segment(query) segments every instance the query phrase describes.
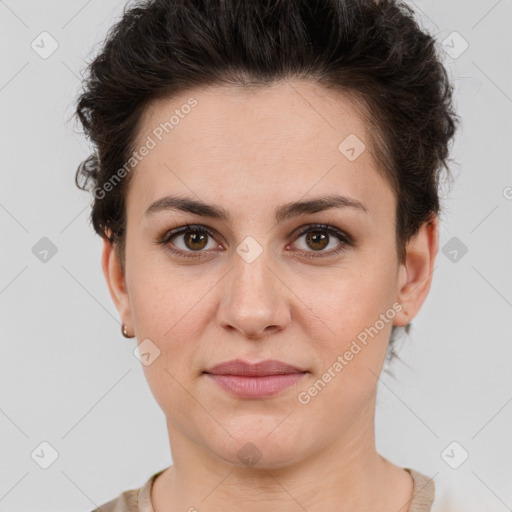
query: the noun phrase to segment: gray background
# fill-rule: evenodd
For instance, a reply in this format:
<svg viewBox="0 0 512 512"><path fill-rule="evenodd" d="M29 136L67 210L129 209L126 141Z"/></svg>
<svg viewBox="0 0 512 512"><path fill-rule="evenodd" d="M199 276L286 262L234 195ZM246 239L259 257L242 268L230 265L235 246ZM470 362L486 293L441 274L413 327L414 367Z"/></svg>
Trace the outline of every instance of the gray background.
<svg viewBox="0 0 512 512"><path fill-rule="evenodd" d="M122 338L117 314L100 269L101 242L88 224L89 196L74 187L74 169L90 150L70 118L80 85L80 71L126 3L112 0L66 1L0 0L0 53L1 164L0 215L1 234L0 296L1 312L0 511L88 511L130 488L139 487L151 474L171 464L164 417L150 393L139 362L132 354L136 341ZM379 390L376 425L377 448L395 463L435 477L439 498L448 487L459 510L502 511L512 508L512 389L510 321L512 317L511 143L512 105L511 39L512 1L412 1L424 26L444 44L446 64L457 88L456 105L463 122L452 150L455 184L445 195L439 251L430 295L413 324L412 336L400 343L400 355L410 367L395 362L396 381L383 373ZM43 262L44 238L50 239L58 251ZM51 40L38 34L46 30L59 46L48 58L39 55L51 48ZM40 443L48 442L59 455L46 470L40 465L51 462L51 449ZM465 451L470 457L454 470ZM38 53L30 46L33 40L39 44Z"/></svg>

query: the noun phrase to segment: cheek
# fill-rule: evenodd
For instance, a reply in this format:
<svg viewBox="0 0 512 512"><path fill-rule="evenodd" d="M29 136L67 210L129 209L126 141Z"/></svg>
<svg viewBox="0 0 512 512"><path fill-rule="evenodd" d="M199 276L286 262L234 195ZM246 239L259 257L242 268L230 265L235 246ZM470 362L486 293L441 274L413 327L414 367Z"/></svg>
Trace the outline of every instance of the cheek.
<svg viewBox="0 0 512 512"><path fill-rule="evenodd" d="M329 329L324 329L325 334L317 347L321 351L322 369L331 369L331 373L344 376L339 381L343 380L343 395L347 389L351 394L356 383L362 393L365 386L368 392L373 387L384 362L388 346L388 342L396 313L396 274L391 258L388 262L381 258L377 260L365 261L361 260L338 278L333 278L323 294L318 294L316 303L311 304L311 308L317 308ZM342 371L336 371L333 367L339 355L344 359Z"/></svg>
<svg viewBox="0 0 512 512"><path fill-rule="evenodd" d="M197 278L191 276L194 272L192 267L182 269L172 268L170 262L160 262L154 255L134 252L127 264L127 275L132 317L139 341L150 340L150 345L158 355L150 365L142 364L145 375L152 392L162 409L171 413L191 409L182 386L188 387L195 370L192 366L195 359L195 353L200 349L198 341L211 318L211 305L208 300L208 291L219 280L196 269Z"/></svg>
<svg viewBox="0 0 512 512"><path fill-rule="evenodd" d="M308 297L307 301L321 317L326 319L326 324L332 327L332 331L338 335L338 339L346 339L355 336L366 328L374 324L382 314L391 308L390 314L394 311L392 307L397 295L397 275L396 270L392 265L381 258L377 261L374 259L361 259L330 275L315 279L311 276L310 281L315 281L319 286L306 293L307 288L304 288L303 296Z"/></svg>
<svg viewBox="0 0 512 512"><path fill-rule="evenodd" d="M193 289L182 288L168 277L157 281L150 279L141 280L134 288L132 300L133 319L140 342L147 339L151 340L151 345L158 355L150 365L142 365L149 386L155 399L167 416L180 420L184 410L191 411L194 406L193 402L184 390L190 388L191 380L194 376L194 369L191 364L198 347L196 342L203 327L200 323L200 319L205 317L203 309L204 303L198 302Z"/></svg>
<svg viewBox="0 0 512 512"><path fill-rule="evenodd" d="M351 423L362 414L367 414L374 399L379 376L384 363L395 311L387 297L385 282L377 286L374 280L369 292L362 285L356 294L348 286L346 295L342 288L337 300L333 299L329 314L326 320L334 332L316 340L316 352L319 359L318 371L307 387L301 388L302 394L298 397L305 414L327 425L333 436L338 432L349 428Z"/></svg>
<svg viewBox="0 0 512 512"><path fill-rule="evenodd" d="M207 311L208 303L207 298L202 296L206 293L202 286L191 286L189 280L182 281L168 274L155 281L150 278L142 279L133 288L131 295L132 316L139 340L150 339L160 352L159 363L182 380L190 377L191 369L188 363L197 349L197 343L209 320Z"/></svg>
<svg viewBox="0 0 512 512"><path fill-rule="evenodd" d="M132 251L127 258L127 276L131 308L134 322L138 329L138 335L157 340L166 340L178 336L183 337L183 330L192 327L191 317L197 319L203 317L197 313L203 307L201 300L215 282L213 274L202 271L199 267L187 266L181 267L172 263L165 253L164 248L157 248L151 251L141 247L134 247Z"/></svg>

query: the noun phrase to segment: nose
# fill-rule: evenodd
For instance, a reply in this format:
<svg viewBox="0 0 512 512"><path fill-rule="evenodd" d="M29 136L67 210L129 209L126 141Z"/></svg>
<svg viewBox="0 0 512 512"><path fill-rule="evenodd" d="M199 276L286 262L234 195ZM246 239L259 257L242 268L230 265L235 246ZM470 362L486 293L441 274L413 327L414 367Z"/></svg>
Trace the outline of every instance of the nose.
<svg viewBox="0 0 512 512"><path fill-rule="evenodd" d="M233 269L226 277L222 300L219 310L219 320L222 327L228 330L237 331L247 338L259 340L285 329L291 318L288 298L290 293L279 277L278 273L269 266L270 262L264 251L256 260L249 262L236 255Z"/></svg>

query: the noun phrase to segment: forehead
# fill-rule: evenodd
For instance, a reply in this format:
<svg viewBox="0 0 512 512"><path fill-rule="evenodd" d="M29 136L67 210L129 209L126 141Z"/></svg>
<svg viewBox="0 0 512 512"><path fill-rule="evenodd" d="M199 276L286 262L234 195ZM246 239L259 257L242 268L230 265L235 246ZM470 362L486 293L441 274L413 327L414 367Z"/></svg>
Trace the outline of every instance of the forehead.
<svg viewBox="0 0 512 512"><path fill-rule="evenodd" d="M354 98L327 90L318 84L303 80L281 82L267 86L252 87L230 86L212 86L192 89L169 98L163 98L152 101L142 114L138 140L141 144L145 136L152 134L160 143L165 138L166 147L178 146L185 149L184 139L193 144L195 149L206 150L214 145L223 143L233 147L242 145L248 149L264 142L270 150L282 143L296 144L296 151L300 151L297 142L313 144L320 137L324 144L334 144L336 148L343 133L348 130L362 140L367 139L367 128L360 115Z"/></svg>
<svg viewBox="0 0 512 512"><path fill-rule="evenodd" d="M135 147L152 146L136 167L126 202L140 210L166 193L208 196L209 202L227 202L236 206L236 197L243 204L250 200L265 204L297 200L306 194L315 195L336 192L352 196L367 204L378 197L382 210L393 208L393 192L378 170L372 155L368 130L355 102L349 96L331 92L312 82L297 80L256 88L225 86L195 88L175 96L152 101L142 115ZM378 205L369 204L370 213L379 214Z"/></svg>

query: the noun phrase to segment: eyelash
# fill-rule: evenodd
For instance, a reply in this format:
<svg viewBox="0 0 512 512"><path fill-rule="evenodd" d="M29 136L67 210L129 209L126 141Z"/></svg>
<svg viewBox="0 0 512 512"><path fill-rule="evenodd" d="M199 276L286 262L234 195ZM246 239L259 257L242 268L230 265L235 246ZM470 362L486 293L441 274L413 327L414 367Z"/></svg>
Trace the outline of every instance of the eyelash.
<svg viewBox="0 0 512 512"><path fill-rule="evenodd" d="M352 238L335 227L328 224L311 224L304 230L300 232L297 236L297 239L311 231L320 230L326 231L340 241L340 246L324 254L313 251L306 251L305 257L309 259L315 259L333 256L338 254L347 248L354 245ZM158 240L158 244L167 245L172 239L189 231L205 234L215 239L215 234L209 229L200 225L187 225L165 232ZM204 251L186 251L173 249L168 247L169 250L180 257L192 259L201 258Z"/></svg>

